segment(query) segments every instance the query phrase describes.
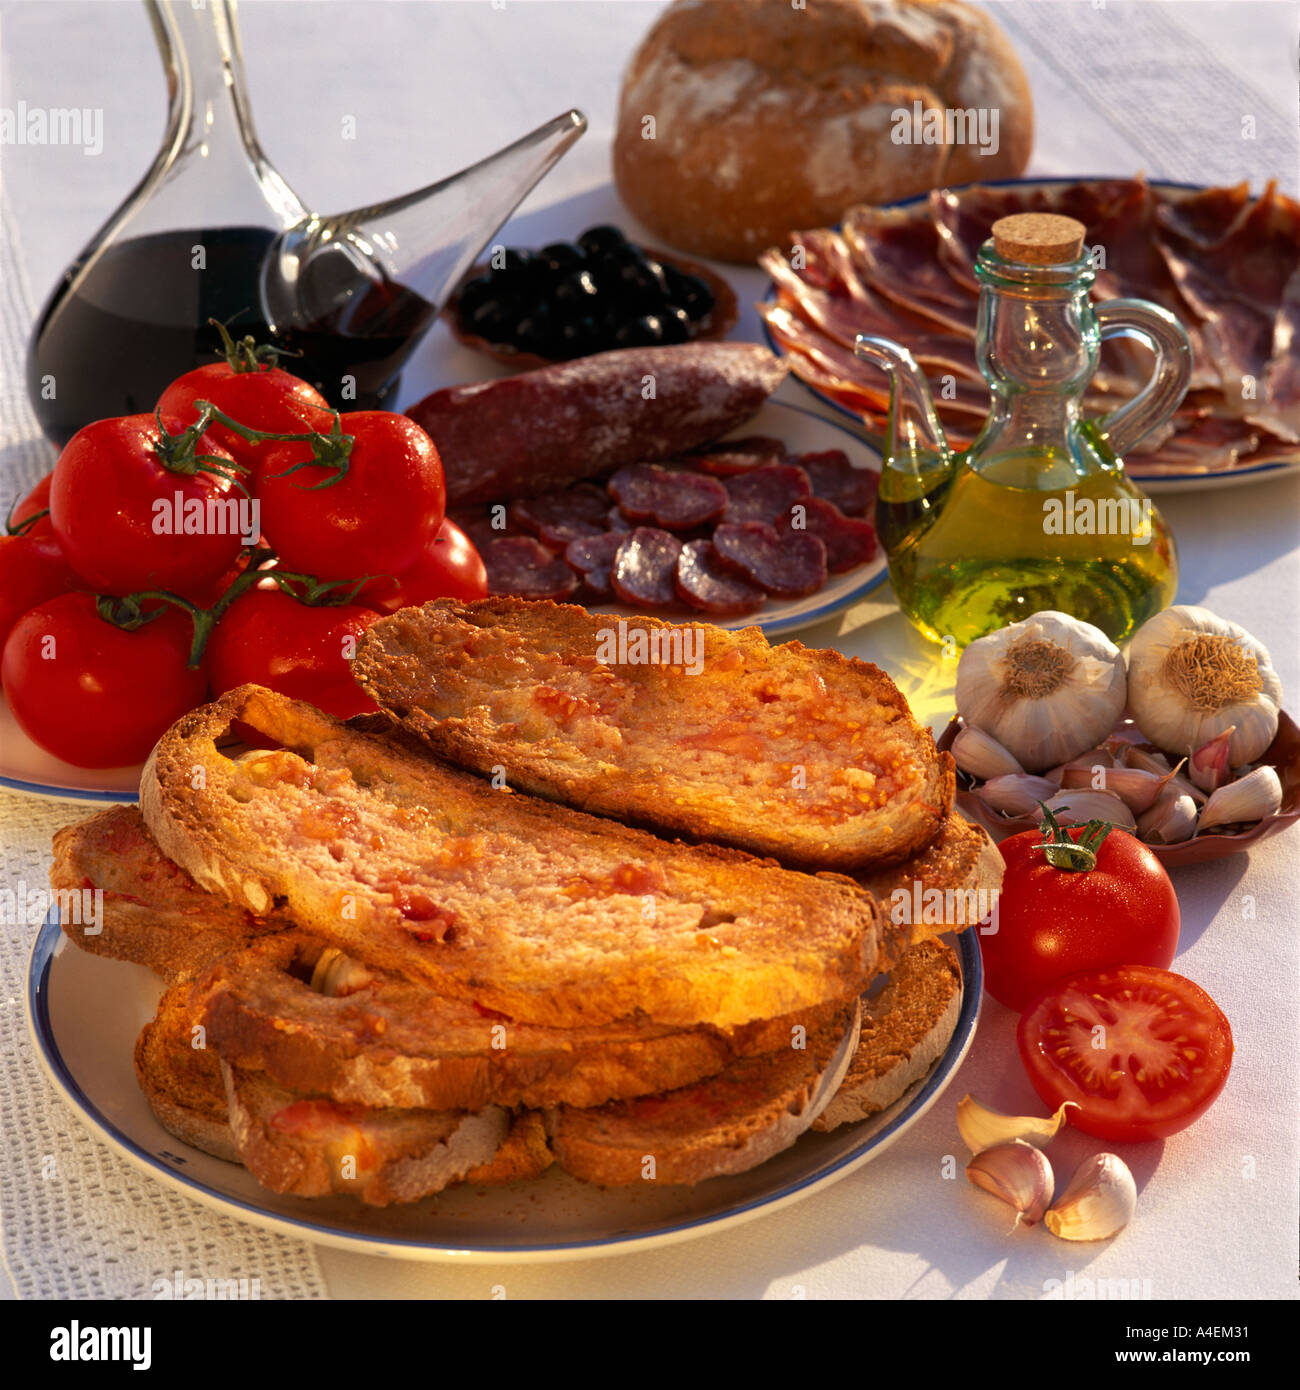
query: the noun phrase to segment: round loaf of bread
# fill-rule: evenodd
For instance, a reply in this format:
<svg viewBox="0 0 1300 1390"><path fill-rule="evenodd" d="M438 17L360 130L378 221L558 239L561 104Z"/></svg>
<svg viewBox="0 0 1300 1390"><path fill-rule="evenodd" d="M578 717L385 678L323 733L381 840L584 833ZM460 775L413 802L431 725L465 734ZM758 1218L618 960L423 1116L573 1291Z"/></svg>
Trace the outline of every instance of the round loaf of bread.
<svg viewBox="0 0 1300 1390"><path fill-rule="evenodd" d="M1032 99L1024 72L1008 40L988 15L957 0L678 0L661 16L634 56L624 76L613 158L616 183L629 209L664 241L693 254L743 263L796 230L834 224L853 203L886 203L943 185L1017 176L1028 162L1033 136Z"/></svg>

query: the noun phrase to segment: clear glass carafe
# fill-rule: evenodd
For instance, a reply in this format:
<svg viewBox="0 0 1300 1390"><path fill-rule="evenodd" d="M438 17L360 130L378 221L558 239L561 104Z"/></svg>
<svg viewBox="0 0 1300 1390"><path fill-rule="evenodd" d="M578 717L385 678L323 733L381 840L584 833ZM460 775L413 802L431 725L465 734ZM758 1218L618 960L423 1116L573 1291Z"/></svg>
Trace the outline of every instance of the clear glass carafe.
<svg viewBox="0 0 1300 1390"><path fill-rule="evenodd" d="M209 319L301 354L291 365L341 408L369 408L392 402L402 366L456 284L510 213L586 127L582 114L571 110L461 173L398 198L342 214L321 215L305 207L261 151L246 94L234 1L146 0L168 83L168 123L162 147L144 178L65 273L38 318L28 354L28 391L44 431L60 444L94 418L151 410L165 386L180 373L216 358L220 340Z"/></svg>
<svg viewBox="0 0 1300 1390"><path fill-rule="evenodd" d="M1030 214L1031 228L1022 217L1003 219L979 254L978 364L991 389L991 412L970 448L956 457L949 450L923 378L911 354L884 339L859 338L858 352L891 374L891 435L877 504L877 523L898 602L915 624L931 639L963 646L981 635L1046 608L1071 613L1119 641L1172 601L1178 581L1174 539L1158 510L1124 470L1123 453L1165 421L1181 401L1190 377L1191 349L1185 331L1166 310L1142 300L1114 300L1094 307L1089 292L1096 276L1092 261L1082 250L1083 226L1071 219ZM1097 368L1101 340L1119 335L1138 340L1154 354L1155 365L1145 385L1123 407L1094 421L1084 417L1083 395Z"/></svg>

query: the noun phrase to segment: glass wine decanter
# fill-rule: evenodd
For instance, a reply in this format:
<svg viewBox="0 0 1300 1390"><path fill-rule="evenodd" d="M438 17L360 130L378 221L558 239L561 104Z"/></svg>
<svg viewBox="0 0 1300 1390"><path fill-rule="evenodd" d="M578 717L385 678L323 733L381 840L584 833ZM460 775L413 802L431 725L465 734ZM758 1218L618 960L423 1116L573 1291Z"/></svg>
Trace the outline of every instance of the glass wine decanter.
<svg viewBox="0 0 1300 1390"><path fill-rule="evenodd" d="M210 0L201 6L145 0L167 78L169 109L163 146L143 179L61 278L38 318L27 355L29 395L45 434L60 444L92 419L151 410L166 384L187 369L216 360L220 344L211 320L300 354L289 365L340 408L371 409L393 401L403 364L455 286L515 207L586 128L583 115L572 109L458 174L394 199L333 216L318 215L304 206L260 149L247 98L234 0Z"/></svg>

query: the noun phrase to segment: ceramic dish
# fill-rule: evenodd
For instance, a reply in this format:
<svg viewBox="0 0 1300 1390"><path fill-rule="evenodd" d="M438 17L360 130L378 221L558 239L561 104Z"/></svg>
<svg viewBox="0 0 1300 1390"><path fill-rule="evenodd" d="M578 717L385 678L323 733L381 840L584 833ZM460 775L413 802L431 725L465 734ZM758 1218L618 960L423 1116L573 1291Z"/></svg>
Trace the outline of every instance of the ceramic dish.
<svg viewBox="0 0 1300 1390"><path fill-rule="evenodd" d="M689 341L696 342L720 340L734 327L738 317L737 299L731 286L708 267L674 253L650 247L639 247L642 253L683 273L698 277L707 283L714 297L714 307L702 322L701 329ZM494 343L468 331L462 325L459 313L460 288L471 279L487 274L490 266L482 262L466 273L449 301L444 316L452 334L460 343L484 354L500 364L517 372L524 372L551 365L560 360L525 352L505 344Z"/></svg>
<svg viewBox="0 0 1300 1390"><path fill-rule="evenodd" d="M49 1079L89 1130L149 1175L219 1211L263 1228L359 1252L421 1261L544 1262L641 1251L724 1229L810 1196L883 1152L934 1104L951 1080L973 1040L982 988L980 953L972 931L955 938L965 982L955 1035L933 1069L891 1107L866 1121L825 1134L810 1134L750 1173L711 1180L691 1188L602 1189L552 1169L538 1181L494 1188L460 1187L408 1207L371 1208L344 1197L310 1200L278 1196L260 1187L244 1169L185 1146L158 1125L135 1081L132 1058L136 1036L154 1012L162 983L140 966L90 956L65 939L53 917L41 927L30 958L26 996L28 1024L39 1062Z"/></svg>
<svg viewBox="0 0 1300 1390"><path fill-rule="evenodd" d="M1244 850L1258 841L1278 832L1300 818L1300 729L1287 713L1281 712L1275 739L1259 761L1276 767L1282 785L1283 799L1278 813L1240 831L1232 833L1209 832L1179 844L1147 846L1167 868L1210 861ZM972 790L975 780L958 769L956 804L965 815L985 827L996 840L1037 827L1037 822L1028 817L1007 818L992 810ZM942 751L949 750L963 723L959 717L954 717L938 740L937 747ZM1136 730L1134 721L1126 718L1116 728L1117 734ZM1156 752L1151 744L1139 745Z"/></svg>
<svg viewBox="0 0 1300 1390"><path fill-rule="evenodd" d="M1151 495L1210 490L1249 484L1272 479L1300 471L1300 450L1294 460L1270 462L1217 472L1161 473L1143 476L1140 456L1134 456L1128 472ZM1102 181L1099 176L1083 176L1076 178L990 180L982 183L982 187L1020 187L1028 191L1045 190L1062 185ZM877 449L882 448L884 441L871 427L864 425L862 417L817 388L795 377L801 387L839 413L855 421L859 428ZM1201 185L1154 180L1149 185L1158 192L1196 191ZM763 323L763 330L767 343L775 354L784 357L787 353ZM929 195L923 194L883 206L899 208L911 207L926 200ZM769 302L777 298L776 286L770 285L764 297Z"/></svg>

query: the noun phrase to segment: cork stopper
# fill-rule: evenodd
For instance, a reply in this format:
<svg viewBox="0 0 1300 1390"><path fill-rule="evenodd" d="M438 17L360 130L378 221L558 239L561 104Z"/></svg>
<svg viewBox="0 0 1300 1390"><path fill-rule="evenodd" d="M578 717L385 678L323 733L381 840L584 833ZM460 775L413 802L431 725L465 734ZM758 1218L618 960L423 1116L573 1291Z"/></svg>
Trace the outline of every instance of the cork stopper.
<svg viewBox="0 0 1300 1390"><path fill-rule="evenodd" d="M1066 216L1042 213L1028 213L1004 217L993 224L992 233L996 252L1004 259L1028 265L1052 265L1072 262L1080 257L1086 229L1081 222Z"/></svg>

